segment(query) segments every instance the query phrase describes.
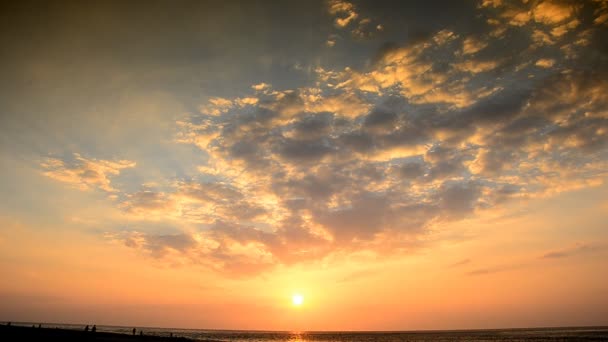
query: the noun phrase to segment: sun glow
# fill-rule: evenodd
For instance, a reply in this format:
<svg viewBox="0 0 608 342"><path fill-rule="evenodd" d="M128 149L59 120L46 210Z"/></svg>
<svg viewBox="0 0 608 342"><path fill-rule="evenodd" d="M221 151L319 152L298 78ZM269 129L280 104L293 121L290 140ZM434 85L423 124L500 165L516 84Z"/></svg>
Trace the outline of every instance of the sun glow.
<svg viewBox="0 0 608 342"><path fill-rule="evenodd" d="M292 304L295 306L300 306L302 305L304 301L304 297L300 294L294 294L292 297Z"/></svg>

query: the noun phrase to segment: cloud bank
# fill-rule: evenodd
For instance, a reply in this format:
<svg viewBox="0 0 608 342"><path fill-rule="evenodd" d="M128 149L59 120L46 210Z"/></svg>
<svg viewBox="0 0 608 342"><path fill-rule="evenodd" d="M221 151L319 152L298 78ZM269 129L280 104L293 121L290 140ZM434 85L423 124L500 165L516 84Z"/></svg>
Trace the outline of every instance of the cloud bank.
<svg viewBox="0 0 608 342"><path fill-rule="evenodd" d="M195 112L176 122L175 143L196 146L207 159L192 179L173 180L166 188L143 187L139 192L122 191L115 204L136 222L169 221L183 229L178 235L155 234L141 230L108 234L112 239L156 258L203 265L226 273L255 274L279 265L323 259L334 254L368 251L377 255L408 252L422 244L435 225L469 217L514 199L545 197L565 191L602 184L608 170L608 86L604 51L596 44L604 35L605 2L582 5L566 2L532 1L523 5L483 0L477 14L487 19L485 28L477 32L456 32L444 28L427 37L382 48L366 67L335 70L316 67L314 84L291 89L276 89L269 83L253 84L249 93L231 98L212 98ZM114 162L77 157L75 166L52 158L42 163L45 175L85 190L96 188L109 192L121 192L111 186L109 177L136 165L128 161ZM350 2L330 1L327 8L339 30L352 25L362 16ZM498 271L483 269L470 274L480 274Z"/></svg>

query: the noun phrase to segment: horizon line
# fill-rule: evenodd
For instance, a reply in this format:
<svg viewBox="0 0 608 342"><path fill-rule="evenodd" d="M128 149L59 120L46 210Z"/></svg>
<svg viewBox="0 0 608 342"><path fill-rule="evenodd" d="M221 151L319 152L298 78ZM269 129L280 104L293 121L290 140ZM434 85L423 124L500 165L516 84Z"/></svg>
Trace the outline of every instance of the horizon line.
<svg viewBox="0 0 608 342"><path fill-rule="evenodd" d="M587 329L608 329L608 323L605 325L589 325L557 326L541 326L519 327L478 328L434 329L395 330L276 330L254 329L232 329L210 328L188 328L149 326L128 325L94 324L100 327L137 328L153 329L174 330L212 331L231 332L275 333L319 333L323 334L340 333L422 333L460 332L481 331L523 330L538 330L561 329L574 329L578 330ZM86 326L86 323L67 323L45 322L4 321L1 321L2 326L8 323L20 325L19 324L63 325Z"/></svg>

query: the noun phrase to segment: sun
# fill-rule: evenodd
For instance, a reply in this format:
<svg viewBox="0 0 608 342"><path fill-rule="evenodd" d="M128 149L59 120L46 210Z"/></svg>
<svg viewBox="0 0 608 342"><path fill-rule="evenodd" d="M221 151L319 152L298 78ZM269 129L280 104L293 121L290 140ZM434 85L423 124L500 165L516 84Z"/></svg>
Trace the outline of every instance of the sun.
<svg viewBox="0 0 608 342"><path fill-rule="evenodd" d="M294 294L293 293L292 300L292 304L295 306L300 306L302 305L304 301L304 297L300 294L296 294L298 293Z"/></svg>

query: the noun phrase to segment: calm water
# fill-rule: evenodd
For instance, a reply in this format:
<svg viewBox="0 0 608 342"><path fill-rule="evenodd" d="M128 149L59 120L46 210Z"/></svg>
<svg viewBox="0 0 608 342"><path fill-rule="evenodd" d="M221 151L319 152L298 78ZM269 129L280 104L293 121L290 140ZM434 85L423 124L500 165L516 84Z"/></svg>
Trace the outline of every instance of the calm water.
<svg viewBox="0 0 608 342"><path fill-rule="evenodd" d="M608 341L608 327L551 328L521 329L488 330L448 331L391 332L279 332L245 331L204 330L188 329L145 328L136 327L138 331L143 330L145 334L164 336L181 336L204 341L265 342L287 341L292 342L365 342L369 341L390 342L433 341L474 341L478 342L485 341ZM131 334L132 327L106 326L97 326L98 331ZM48 324L43 324L44 327L53 327L82 330L84 325ZM13 323L17 325L31 325L34 323Z"/></svg>

